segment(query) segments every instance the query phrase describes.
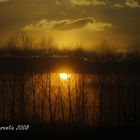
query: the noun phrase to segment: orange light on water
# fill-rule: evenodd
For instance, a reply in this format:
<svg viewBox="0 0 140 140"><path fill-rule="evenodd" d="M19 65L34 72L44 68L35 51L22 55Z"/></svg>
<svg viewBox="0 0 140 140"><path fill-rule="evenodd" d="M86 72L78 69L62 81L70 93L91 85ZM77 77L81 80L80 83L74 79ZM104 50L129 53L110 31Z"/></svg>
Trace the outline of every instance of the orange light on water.
<svg viewBox="0 0 140 140"><path fill-rule="evenodd" d="M71 74L67 73L59 73L59 77L64 80L66 80L70 78L71 76Z"/></svg>

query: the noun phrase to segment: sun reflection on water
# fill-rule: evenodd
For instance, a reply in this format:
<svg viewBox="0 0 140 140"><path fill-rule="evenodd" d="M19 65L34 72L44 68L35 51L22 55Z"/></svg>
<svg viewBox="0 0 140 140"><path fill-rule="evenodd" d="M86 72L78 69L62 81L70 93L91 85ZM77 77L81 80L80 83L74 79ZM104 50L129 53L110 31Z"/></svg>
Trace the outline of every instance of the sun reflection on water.
<svg viewBox="0 0 140 140"><path fill-rule="evenodd" d="M61 79L66 80L70 78L71 76L71 74L70 73L66 73L62 72L64 73L59 73L60 80Z"/></svg>

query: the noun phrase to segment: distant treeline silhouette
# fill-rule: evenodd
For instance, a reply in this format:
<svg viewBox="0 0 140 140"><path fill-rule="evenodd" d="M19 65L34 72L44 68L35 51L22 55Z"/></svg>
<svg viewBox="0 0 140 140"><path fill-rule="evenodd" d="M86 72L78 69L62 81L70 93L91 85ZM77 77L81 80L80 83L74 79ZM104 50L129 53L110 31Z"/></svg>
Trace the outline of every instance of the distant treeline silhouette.
<svg viewBox="0 0 140 140"><path fill-rule="evenodd" d="M17 57L15 56L30 57L55 57L63 57L82 58L91 60L102 61L111 61L128 59L135 60L140 59L140 48L138 45L140 44L136 44L132 45L123 51L119 51L121 50L118 46L118 50L113 47L107 40L103 40L98 46L93 48L94 49L86 50L86 46L83 46L85 45L81 43L77 44L69 44L65 45L60 49L53 39L54 38L48 37L44 38L37 43L34 43L33 39L30 36L23 32L18 32L9 37L9 38L5 46L0 48L0 56L12 56Z"/></svg>

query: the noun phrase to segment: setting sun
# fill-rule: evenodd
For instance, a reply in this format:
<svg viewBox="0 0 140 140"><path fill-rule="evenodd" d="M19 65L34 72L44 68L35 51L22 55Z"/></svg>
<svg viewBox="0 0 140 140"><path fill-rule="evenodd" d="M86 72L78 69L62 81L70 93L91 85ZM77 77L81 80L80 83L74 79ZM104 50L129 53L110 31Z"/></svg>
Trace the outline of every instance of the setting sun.
<svg viewBox="0 0 140 140"><path fill-rule="evenodd" d="M59 73L59 77L64 80L66 80L70 78L71 76L71 74L65 73Z"/></svg>

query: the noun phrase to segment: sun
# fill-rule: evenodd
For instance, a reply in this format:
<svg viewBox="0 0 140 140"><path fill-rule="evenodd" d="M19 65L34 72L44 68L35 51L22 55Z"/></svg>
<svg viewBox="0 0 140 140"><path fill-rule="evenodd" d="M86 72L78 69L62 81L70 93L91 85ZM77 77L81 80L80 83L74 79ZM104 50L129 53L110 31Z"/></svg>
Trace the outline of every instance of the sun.
<svg viewBox="0 0 140 140"><path fill-rule="evenodd" d="M59 73L59 77L64 80L66 80L70 78L71 76L71 74L67 73Z"/></svg>

